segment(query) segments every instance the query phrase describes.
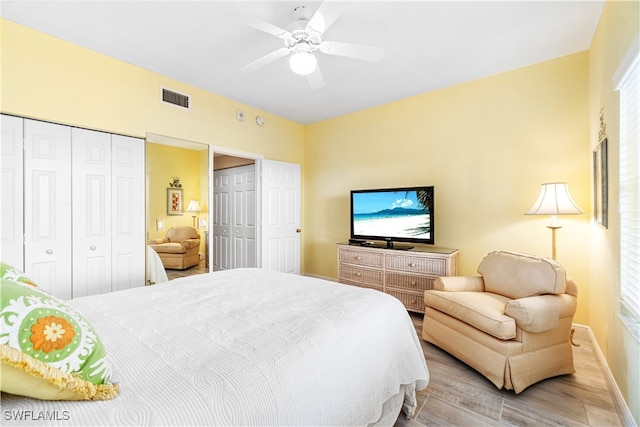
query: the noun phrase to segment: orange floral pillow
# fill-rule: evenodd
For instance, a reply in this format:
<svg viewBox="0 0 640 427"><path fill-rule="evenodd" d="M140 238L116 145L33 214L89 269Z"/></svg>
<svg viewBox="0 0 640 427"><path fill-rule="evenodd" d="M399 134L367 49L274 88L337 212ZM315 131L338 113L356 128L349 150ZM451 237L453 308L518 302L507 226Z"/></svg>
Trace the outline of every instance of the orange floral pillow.
<svg viewBox="0 0 640 427"><path fill-rule="evenodd" d="M36 287L20 282L1 278L0 351L2 358L2 375L0 379L2 391L15 394L50 400L98 400L114 398L117 393L117 387L110 383L111 367L104 348L94 329L82 315L63 301Z"/></svg>

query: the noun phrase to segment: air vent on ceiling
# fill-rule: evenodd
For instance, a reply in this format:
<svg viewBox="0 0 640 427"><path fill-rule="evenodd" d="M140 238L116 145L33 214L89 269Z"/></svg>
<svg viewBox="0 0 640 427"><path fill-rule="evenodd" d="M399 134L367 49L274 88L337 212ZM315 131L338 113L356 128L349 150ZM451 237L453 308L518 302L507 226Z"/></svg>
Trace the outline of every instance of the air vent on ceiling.
<svg viewBox="0 0 640 427"><path fill-rule="evenodd" d="M190 98L188 95L182 94L162 87L162 101L168 103L185 108L190 109Z"/></svg>

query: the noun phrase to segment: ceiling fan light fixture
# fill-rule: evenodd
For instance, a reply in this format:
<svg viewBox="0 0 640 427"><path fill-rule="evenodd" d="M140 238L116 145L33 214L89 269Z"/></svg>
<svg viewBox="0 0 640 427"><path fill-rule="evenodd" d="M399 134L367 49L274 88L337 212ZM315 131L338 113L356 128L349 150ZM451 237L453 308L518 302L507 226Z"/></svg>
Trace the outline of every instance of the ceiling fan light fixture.
<svg viewBox="0 0 640 427"><path fill-rule="evenodd" d="M311 74L315 69L317 65L317 59L314 54L309 52L302 51L294 54L290 57L289 62L291 70L296 74L305 76Z"/></svg>

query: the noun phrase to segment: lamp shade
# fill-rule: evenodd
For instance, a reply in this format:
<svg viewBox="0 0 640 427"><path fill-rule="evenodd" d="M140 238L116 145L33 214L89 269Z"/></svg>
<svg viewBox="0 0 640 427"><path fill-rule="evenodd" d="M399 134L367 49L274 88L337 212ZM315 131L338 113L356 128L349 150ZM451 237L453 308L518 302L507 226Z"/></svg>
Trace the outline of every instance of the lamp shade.
<svg viewBox="0 0 640 427"><path fill-rule="evenodd" d="M567 183L558 182L556 183L546 183L542 184L538 198L533 205L524 215L559 215L582 214L584 213L578 206L572 198L569 192Z"/></svg>
<svg viewBox="0 0 640 427"><path fill-rule="evenodd" d="M201 210L199 203L197 200L190 200L189 204L186 210L188 212L200 212Z"/></svg>
<svg viewBox="0 0 640 427"><path fill-rule="evenodd" d="M307 75L312 73L315 69L317 65L317 60L314 54L306 51L296 52L291 58L290 56L289 63L292 71L297 74L302 75Z"/></svg>

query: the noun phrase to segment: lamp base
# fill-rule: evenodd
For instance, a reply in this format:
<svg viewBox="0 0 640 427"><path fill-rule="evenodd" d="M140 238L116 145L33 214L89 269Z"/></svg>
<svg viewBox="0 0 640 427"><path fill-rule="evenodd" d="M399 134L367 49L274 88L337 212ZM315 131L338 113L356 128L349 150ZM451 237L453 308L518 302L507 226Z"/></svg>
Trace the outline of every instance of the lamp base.
<svg viewBox="0 0 640 427"><path fill-rule="evenodd" d="M551 229L552 235L552 259L556 261L556 230L560 228L562 228L562 226L555 224L550 224L546 226L547 228Z"/></svg>

